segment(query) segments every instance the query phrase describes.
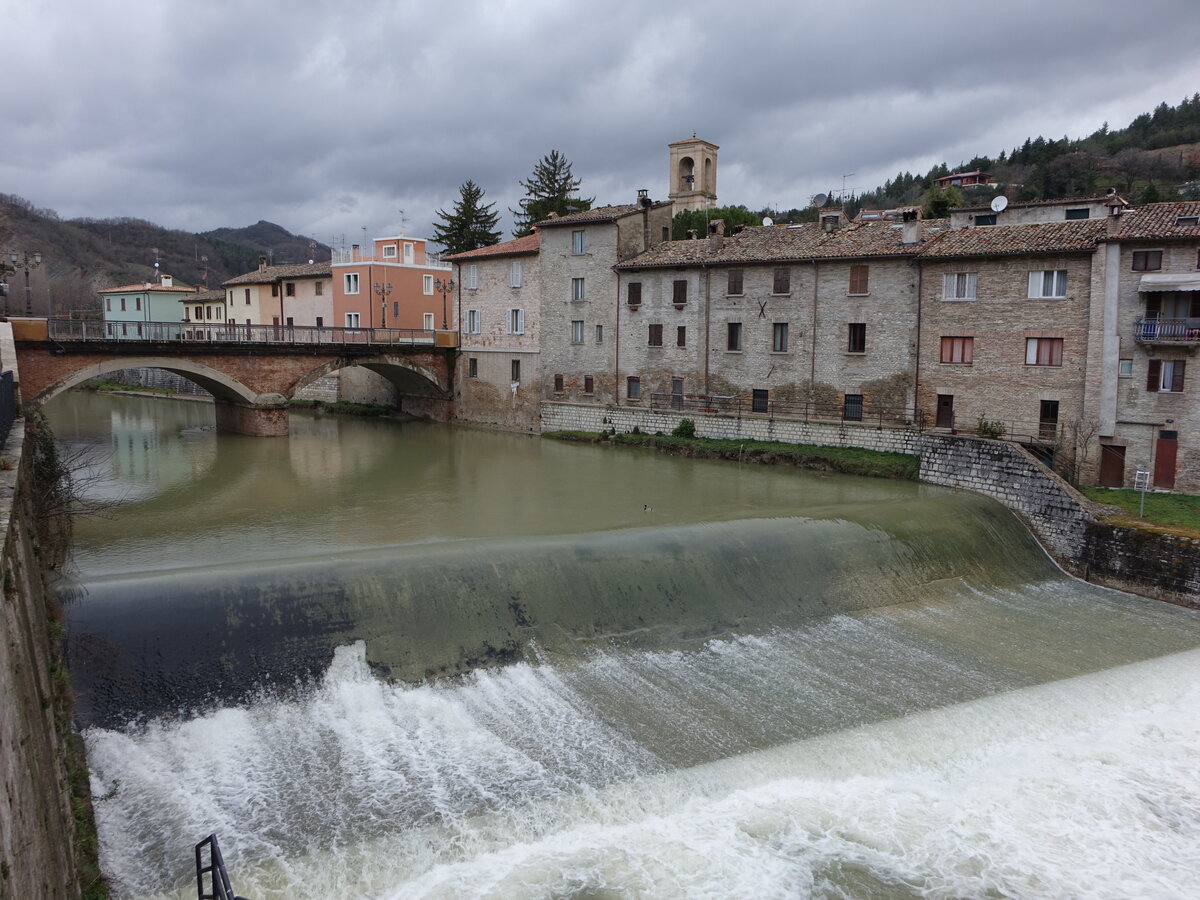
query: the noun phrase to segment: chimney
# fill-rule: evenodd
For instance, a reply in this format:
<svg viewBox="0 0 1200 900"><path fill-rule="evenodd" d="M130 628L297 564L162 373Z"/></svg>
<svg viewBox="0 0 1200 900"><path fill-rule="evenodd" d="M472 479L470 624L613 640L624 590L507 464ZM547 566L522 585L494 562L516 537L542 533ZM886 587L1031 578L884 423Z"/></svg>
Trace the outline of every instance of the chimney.
<svg viewBox="0 0 1200 900"><path fill-rule="evenodd" d="M723 236L725 232L725 224L723 219L720 218L709 221L708 231L710 236Z"/></svg>
<svg viewBox="0 0 1200 900"><path fill-rule="evenodd" d="M648 189L639 189L637 193L638 195L638 204L644 208L651 206L652 202L648 195Z"/></svg>
<svg viewBox="0 0 1200 900"><path fill-rule="evenodd" d="M351 261L356 262L361 260L361 248L359 244L355 243L351 245Z"/></svg>
<svg viewBox="0 0 1200 900"><path fill-rule="evenodd" d="M839 213L827 214L821 215L820 220L822 230L827 233L831 233L838 229L840 217L840 211Z"/></svg>
<svg viewBox="0 0 1200 900"><path fill-rule="evenodd" d="M691 240L698 240L698 230L694 229L688 229L687 232L688 238Z"/></svg>
<svg viewBox="0 0 1200 900"><path fill-rule="evenodd" d="M920 243L920 224L916 210L905 210L902 215L902 244L907 245L914 245Z"/></svg>
<svg viewBox="0 0 1200 900"><path fill-rule="evenodd" d="M173 286L173 277L169 275L163 274L161 277L161 286L165 288L169 288Z"/></svg>
<svg viewBox="0 0 1200 900"><path fill-rule="evenodd" d="M259 260L259 271L265 270L267 266L267 259L266 255L260 255Z"/></svg>

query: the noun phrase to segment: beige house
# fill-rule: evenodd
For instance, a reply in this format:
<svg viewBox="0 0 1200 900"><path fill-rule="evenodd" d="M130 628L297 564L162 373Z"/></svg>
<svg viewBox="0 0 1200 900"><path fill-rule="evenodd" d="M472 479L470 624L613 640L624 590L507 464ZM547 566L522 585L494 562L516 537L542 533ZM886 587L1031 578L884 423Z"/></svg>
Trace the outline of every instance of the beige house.
<svg viewBox="0 0 1200 900"><path fill-rule="evenodd" d="M330 327L338 323L333 322L333 297L330 262L268 266L265 257L261 257L258 269L225 281L225 320L228 324L321 327Z"/></svg>

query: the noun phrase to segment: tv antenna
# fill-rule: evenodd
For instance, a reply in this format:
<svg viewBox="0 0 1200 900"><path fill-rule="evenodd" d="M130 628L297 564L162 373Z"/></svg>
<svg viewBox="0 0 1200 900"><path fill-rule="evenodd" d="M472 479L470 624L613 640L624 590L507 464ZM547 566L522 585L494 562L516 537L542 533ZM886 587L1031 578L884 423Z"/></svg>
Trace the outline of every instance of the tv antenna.
<svg viewBox="0 0 1200 900"><path fill-rule="evenodd" d="M405 235L407 228L407 220L405 216L405 212L403 208L399 209L400 221L400 231L401 235Z"/></svg>

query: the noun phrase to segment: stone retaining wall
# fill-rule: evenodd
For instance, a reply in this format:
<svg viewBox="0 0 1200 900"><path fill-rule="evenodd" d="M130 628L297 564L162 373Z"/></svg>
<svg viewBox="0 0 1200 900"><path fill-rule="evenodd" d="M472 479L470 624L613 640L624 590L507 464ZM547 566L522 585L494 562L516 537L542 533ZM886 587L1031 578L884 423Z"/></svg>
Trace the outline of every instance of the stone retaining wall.
<svg viewBox="0 0 1200 900"><path fill-rule="evenodd" d="M683 418L693 419L697 437L787 442L901 453L921 457L920 481L979 493L992 497L1016 513L1024 521L1052 557L1068 572L1094 583L1200 609L1200 541L1115 526L1097 521L1089 510L1088 501L1019 445L1004 441L922 432L912 428L883 428L866 422L812 422L756 416L702 415L667 410L543 402L540 429L600 432L614 427L619 432L670 433Z"/></svg>

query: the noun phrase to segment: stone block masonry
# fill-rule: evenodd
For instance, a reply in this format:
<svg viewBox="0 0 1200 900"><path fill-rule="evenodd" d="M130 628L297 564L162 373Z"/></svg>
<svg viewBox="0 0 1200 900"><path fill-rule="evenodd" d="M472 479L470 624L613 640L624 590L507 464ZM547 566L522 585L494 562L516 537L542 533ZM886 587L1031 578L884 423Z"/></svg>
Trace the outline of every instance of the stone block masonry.
<svg viewBox="0 0 1200 900"><path fill-rule="evenodd" d="M1016 443L922 432L912 428L886 428L859 422L817 422L759 416L700 415L669 410L543 402L541 418L542 430L600 432L613 428L619 432L670 433L684 417L693 419L698 437L733 440L776 441L834 447L847 447L920 456L920 481L984 494L1007 506L1023 520L1051 556L1069 573L1097 584L1200 609L1200 542L1099 523L1091 513L1085 498Z"/></svg>

